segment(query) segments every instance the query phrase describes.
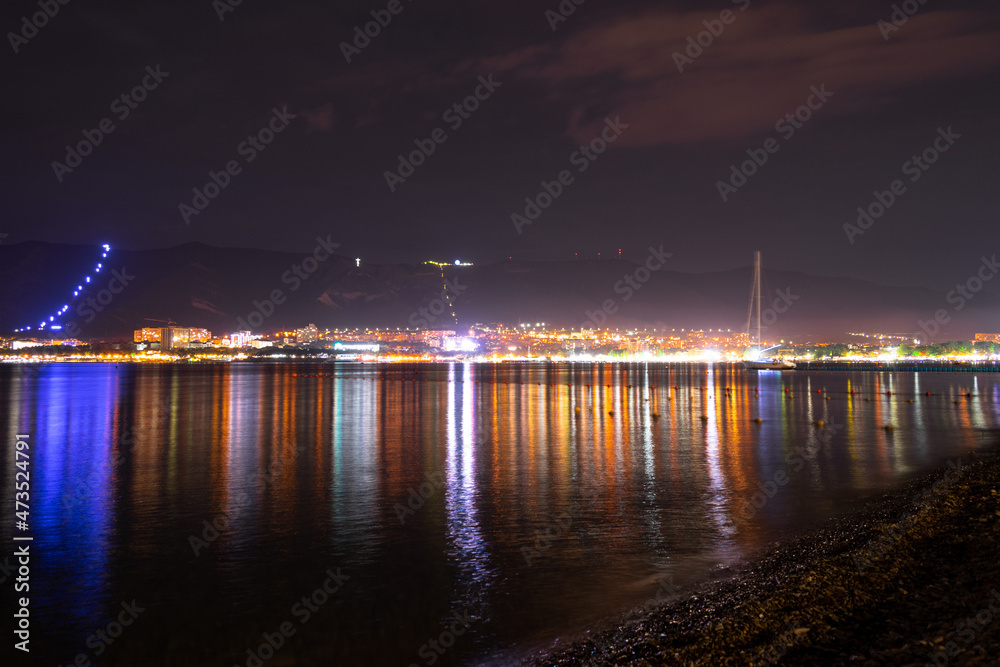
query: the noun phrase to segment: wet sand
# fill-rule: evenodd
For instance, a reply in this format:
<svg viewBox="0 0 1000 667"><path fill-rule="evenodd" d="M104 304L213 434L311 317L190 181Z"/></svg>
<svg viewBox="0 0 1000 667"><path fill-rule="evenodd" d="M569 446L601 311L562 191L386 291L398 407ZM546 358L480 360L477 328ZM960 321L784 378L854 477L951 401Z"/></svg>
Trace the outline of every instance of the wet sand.
<svg viewBox="0 0 1000 667"><path fill-rule="evenodd" d="M612 625L534 659L536 665L1000 665L1000 455L995 447L990 453L969 454L908 483L808 535L781 546L737 568L737 575L723 582L707 583L649 611L638 610Z"/></svg>

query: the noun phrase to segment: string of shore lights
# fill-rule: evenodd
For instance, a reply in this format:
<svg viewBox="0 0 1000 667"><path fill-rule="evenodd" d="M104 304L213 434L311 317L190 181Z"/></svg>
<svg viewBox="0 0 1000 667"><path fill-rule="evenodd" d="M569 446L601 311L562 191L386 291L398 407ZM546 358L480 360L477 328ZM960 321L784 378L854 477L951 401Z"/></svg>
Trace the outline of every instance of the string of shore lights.
<svg viewBox="0 0 1000 667"><path fill-rule="evenodd" d="M37 328L41 331L47 328L51 330L61 330L62 326L57 323L57 318L61 318L70 308L70 304L64 304L54 315L50 315L47 320L43 319L39 324ZM84 285L91 283L92 274L100 273L103 267L103 262L98 262L92 272L84 277L73 292L72 298L76 298L85 290ZM102 248L101 260L106 259L111 250L111 246L103 243ZM14 330L17 332L32 331L33 327L29 326Z"/></svg>

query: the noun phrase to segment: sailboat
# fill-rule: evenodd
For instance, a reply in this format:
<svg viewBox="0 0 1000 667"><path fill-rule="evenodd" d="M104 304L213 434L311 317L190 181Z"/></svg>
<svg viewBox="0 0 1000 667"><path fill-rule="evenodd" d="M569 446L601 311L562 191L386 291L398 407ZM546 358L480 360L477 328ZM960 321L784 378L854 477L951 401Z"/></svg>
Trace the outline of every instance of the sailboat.
<svg viewBox="0 0 1000 667"><path fill-rule="evenodd" d="M751 323L754 310L756 308L757 329L756 336L756 348L748 349L748 358L742 362L747 369L764 370L791 370L797 366L792 362L776 358L767 360L760 358L763 352L774 348L761 349L761 251L755 251L754 274L754 280L747 323L747 335L749 336Z"/></svg>

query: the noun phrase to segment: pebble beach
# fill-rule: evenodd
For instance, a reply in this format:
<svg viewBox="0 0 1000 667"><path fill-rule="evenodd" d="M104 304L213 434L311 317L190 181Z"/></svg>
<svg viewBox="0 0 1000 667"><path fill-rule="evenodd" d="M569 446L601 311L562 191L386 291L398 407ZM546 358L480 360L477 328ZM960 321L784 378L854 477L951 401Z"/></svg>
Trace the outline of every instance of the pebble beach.
<svg viewBox="0 0 1000 667"><path fill-rule="evenodd" d="M987 453L968 454L908 482L807 535L774 548L736 567L734 576L685 591L653 609L637 610L605 628L593 630L534 658L531 664L550 667L574 665L707 665L1000 665L1000 457L995 447Z"/></svg>

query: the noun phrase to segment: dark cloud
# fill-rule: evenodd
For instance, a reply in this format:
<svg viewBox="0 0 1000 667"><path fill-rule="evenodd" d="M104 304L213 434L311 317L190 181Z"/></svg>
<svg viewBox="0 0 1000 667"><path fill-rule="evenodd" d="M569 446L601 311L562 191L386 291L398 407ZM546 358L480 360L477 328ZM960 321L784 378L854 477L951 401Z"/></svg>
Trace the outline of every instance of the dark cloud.
<svg viewBox="0 0 1000 667"><path fill-rule="evenodd" d="M505 258L560 259L614 253L641 260L650 244L669 243L678 270L726 269L749 263L753 248L781 248L770 259L782 268L944 288L972 271L979 257L955 236L991 240L1000 199L988 182L1000 150L999 19L993 2L927 3L886 41L876 24L893 12L893 2L751 2L745 12L735 3L588 0L553 31L545 14L559 2L466 3L414 0L348 63L341 47L385 2L244 1L221 22L210 2L121 2L68 4L17 53L9 52L0 76L4 140L0 168L6 194L0 231L8 244L26 239L145 248L191 242L302 251L317 234L333 233L345 252L369 262L407 262L461 256L481 263ZM851 246L841 227L899 173L901 164L950 124L964 137L877 225ZM630 128L531 228L518 235L509 218L598 131L606 116L620 117ZM720 200L715 183L774 131L775 120L807 101L812 86L825 85L835 96L728 204ZM170 75L63 183L54 178L52 163L109 113L110 102L139 82L145 67L160 64ZM238 153L236 148L284 105L298 116L199 216L186 225L177 207ZM503 85L394 193L383 175L442 123L442 113L472 93L479 76L493 74ZM681 74L673 55L726 8L737 17ZM18 1L0 8L0 28L15 29L36 4Z"/></svg>
<svg viewBox="0 0 1000 667"><path fill-rule="evenodd" d="M606 113L614 111L634 126L623 138L625 144L695 143L706 139L745 137L773 126L776 120L805 102L811 87L825 85L838 96L839 114L861 114L912 86L992 71L1000 64L1000 32L995 15L978 12L935 12L913 17L886 41L875 23L828 29L816 26L807 7L785 3L732 11L731 24L721 24L719 12L673 12L660 9L622 17L584 29L563 42L527 47L481 61L477 67L537 80L547 91L544 102L565 105L569 110L567 133L579 142L590 138ZM707 31L706 20L723 30L708 47L692 47L687 39Z"/></svg>

